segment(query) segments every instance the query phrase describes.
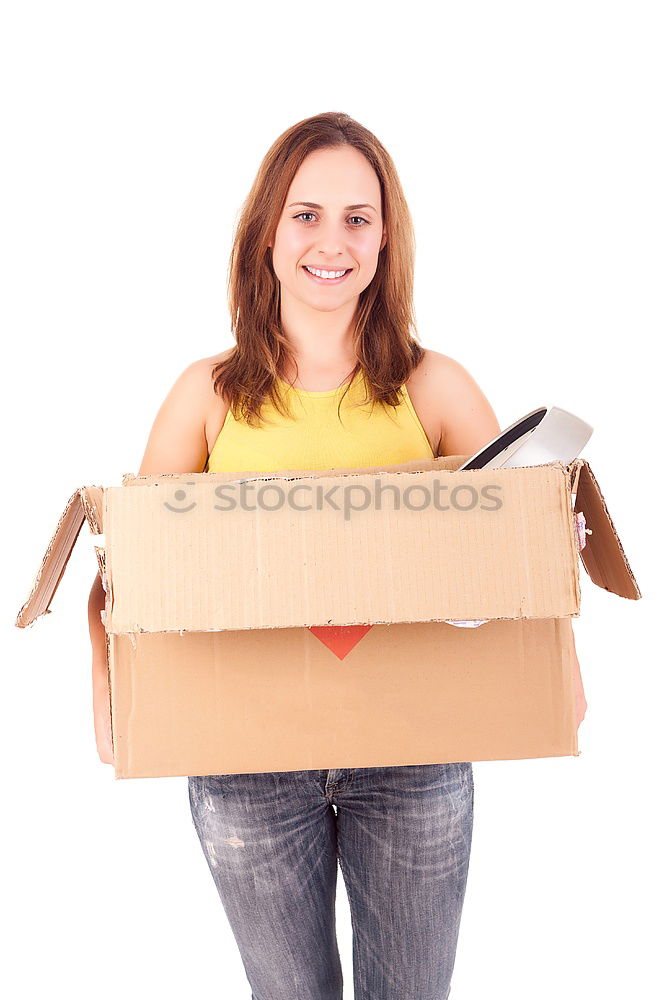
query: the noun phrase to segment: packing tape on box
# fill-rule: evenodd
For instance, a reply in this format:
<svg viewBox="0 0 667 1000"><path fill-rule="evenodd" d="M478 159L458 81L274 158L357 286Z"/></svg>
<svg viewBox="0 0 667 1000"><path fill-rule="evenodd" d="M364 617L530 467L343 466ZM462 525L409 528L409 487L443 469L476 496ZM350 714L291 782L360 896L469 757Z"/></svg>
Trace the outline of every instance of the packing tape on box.
<svg viewBox="0 0 667 1000"><path fill-rule="evenodd" d="M592 529L587 528L586 525L585 516L583 512L578 512L574 514L575 527L575 531L579 552L586 546L586 534L592 534Z"/></svg>

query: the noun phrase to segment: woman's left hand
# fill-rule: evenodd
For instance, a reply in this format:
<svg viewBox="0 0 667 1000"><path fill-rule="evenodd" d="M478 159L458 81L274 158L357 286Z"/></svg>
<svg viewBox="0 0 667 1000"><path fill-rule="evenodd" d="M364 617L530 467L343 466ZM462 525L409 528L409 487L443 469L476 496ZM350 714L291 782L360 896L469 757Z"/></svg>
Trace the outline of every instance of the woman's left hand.
<svg viewBox="0 0 667 1000"><path fill-rule="evenodd" d="M580 667L577 654L575 648L574 652L575 670L575 701L576 709L577 729L583 720L587 709L587 703L583 687Z"/></svg>

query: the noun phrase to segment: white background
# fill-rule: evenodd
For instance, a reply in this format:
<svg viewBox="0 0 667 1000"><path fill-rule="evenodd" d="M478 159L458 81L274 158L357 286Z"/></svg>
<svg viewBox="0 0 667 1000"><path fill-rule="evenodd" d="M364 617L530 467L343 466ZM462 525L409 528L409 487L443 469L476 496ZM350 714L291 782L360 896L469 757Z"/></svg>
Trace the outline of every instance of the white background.
<svg viewBox="0 0 667 1000"><path fill-rule="evenodd" d="M2 162L3 504L2 834L5 995L17 998L251 997L242 964L192 825L185 778L117 781L97 757L93 729L86 603L96 564L85 528L49 614L24 632L13 626L65 501L80 484L114 484L138 469L152 420L168 389L187 363L231 346L225 284L234 220L268 146L290 125L319 111L344 110L378 135L397 164L417 232L416 307L421 342L464 363L492 402L502 427L539 405L560 405L596 428L585 453L598 479L644 597L635 603L604 592L582 577L582 614L574 628L589 706L576 758L477 763L474 841L451 1000L548 1000L656 996L664 982L664 733L665 698L661 577L666 230L665 33L660 4L607 2L317 5L252 3L243 11L220 3L16 2L3 5L0 54ZM352 999L351 936L347 897L339 874L338 925L348 1000Z"/></svg>

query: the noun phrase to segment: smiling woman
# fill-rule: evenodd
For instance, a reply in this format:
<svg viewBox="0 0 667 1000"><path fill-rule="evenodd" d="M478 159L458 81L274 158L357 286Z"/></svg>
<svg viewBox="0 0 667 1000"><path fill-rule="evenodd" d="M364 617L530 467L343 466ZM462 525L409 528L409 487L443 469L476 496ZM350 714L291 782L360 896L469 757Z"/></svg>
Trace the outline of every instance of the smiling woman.
<svg viewBox="0 0 667 1000"><path fill-rule="evenodd" d="M229 303L235 347L189 365L159 408L139 473L257 471L392 465L445 453L470 454L500 430L492 407L470 375L454 360L419 345L414 326L413 288L414 240L411 219L394 164L377 137L345 114L327 113L299 122L278 138L266 154L239 218L229 268ZM341 1000L343 983L335 932L335 896L338 861L343 872L353 918L355 997L390 999L449 995L471 849L474 789L471 762L190 776L188 785L193 824L237 942L254 996L299 995ZM91 633L101 661L102 637L93 631L99 596L91 596ZM387 878L387 857L394 859Z"/></svg>

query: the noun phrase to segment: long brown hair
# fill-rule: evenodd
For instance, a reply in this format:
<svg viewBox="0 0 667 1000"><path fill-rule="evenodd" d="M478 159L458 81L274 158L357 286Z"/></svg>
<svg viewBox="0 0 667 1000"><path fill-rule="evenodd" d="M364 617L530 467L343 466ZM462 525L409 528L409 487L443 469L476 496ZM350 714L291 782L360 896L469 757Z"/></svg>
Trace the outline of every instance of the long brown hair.
<svg viewBox="0 0 667 1000"><path fill-rule="evenodd" d="M290 185L302 162L314 150L350 145L362 153L376 172L381 190L381 209L387 240L379 255L377 270L369 286L360 294L353 335L356 363L352 376L363 370L367 399L395 406L401 401L398 390L426 353L417 341L413 301L415 242L413 224L394 163L383 145L370 131L344 113L328 112L302 120L281 134L266 153L237 221L228 274L228 301L236 346L212 370L215 392L227 398L235 420L240 418L255 426L260 422L260 409L268 398L282 415L288 415L277 387L276 376L283 377L288 359L297 364L280 324L280 285L272 266L270 245L274 238Z"/></svg>

